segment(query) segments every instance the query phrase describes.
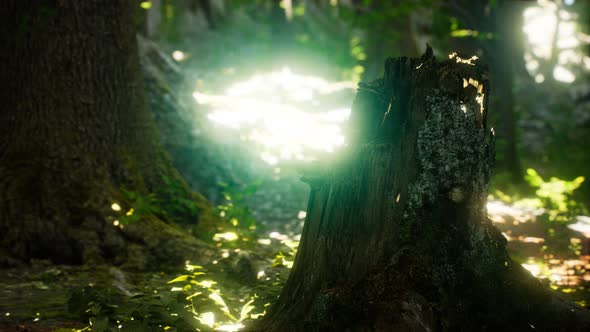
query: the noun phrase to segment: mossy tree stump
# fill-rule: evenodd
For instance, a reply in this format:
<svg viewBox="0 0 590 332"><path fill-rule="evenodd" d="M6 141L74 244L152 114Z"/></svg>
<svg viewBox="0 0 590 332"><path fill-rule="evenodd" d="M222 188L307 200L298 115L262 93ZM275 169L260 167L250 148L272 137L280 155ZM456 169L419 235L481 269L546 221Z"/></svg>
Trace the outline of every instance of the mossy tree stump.
<svg viewBox="0 0 590 332"><path fill-rule="evenodd" d="M420 59L398 58L386 60L384 77L368 84L360 84L351 115L351 143L341 157L305 177L311 186L307 217L296 259L290 276L277 302L257 328L268 331L469 331L581 330L590 326L590 316L586 310L558 298L509 257L505 249L506 240L487 218L486 200L494 153L494 133L486 125L489 86L485 69L473 58L462 58L455 54L438 63L429 48Z"/></svg>

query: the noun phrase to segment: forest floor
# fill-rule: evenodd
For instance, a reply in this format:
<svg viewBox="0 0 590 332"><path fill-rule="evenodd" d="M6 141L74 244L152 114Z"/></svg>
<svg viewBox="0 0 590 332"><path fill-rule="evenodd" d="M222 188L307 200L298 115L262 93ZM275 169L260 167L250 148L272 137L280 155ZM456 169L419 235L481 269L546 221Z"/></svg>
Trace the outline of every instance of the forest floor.
<svg viewBox="0 0 590 332"><path fill-rule="evenodd" d="M103 264L76 266L53 265L45 261L34 261L29 265L0 271L0 331L57 331L88 330L91 324L93 331L119 330L130 331L163 330L194 330L195 325L202 330L236 331L262 315L276 298L287 278L294 260L305 217L308 189L293 172L273 166L267 166L263 171L255 172L254 179L264 173L265 179L251 194L226 188L216 210L225 222L224 226L213 231L207 240L211 247L216 249L216 257L201 267L192 266L189 262L172 270L130 271ZM590 306L590 242L584 234L570 230L566 224L548 226L541 210L523 208L496 200L489 200L488 211L491 219L508 240L508 248L513 259L521 264L542 282L566 298L586 307ZM185 136L177 139L172 133L186 133L177 127L162 132L170 134L168 142L184 142ZM220 130L219 135L232 142L241 139L241 135ZM346 97L335 94L330 97L343 105L350 105L353 95ZM194 162L200 168L231 164L220 158L223 162ZM169 123L175 125L189 123L171 112ZM211 76L224 81L232 71L228 69ZM287 73L288 81L294 84L305 80ZM234 154L223 144L219 150L221 154ZM330 106L332 101L327 98L314 101ZM156 118L165 123L165 114L156 114ZM160 96L159 91L151 91L151 96ZM149 88L158 88L158 84L147 84ZM180 328L187 323L194 328ZM321 83L327 87L334 88L333 84ZM245 168L243 161L235 167ZM285 101L294 96L284 96ZM281 127L275 131L282 133Z"/></svg>
<svg viewBox="0 0 590 332"><path fill-rule="evenodd" d="M234 331L261 315L277 296L288 275L300 236L304 211L286 211L283 216L292 220L279 223L260 224L261 231L240 234L238 240L228 236L211 242L218 250L218 256L204 267L179 266L178 270L141 272L127 271L109 265L60 266L37 260L28 266L0 271L0 331L62 331L83 330L92 322L95 330L102 330L99 326L107 316L112 325L122 323L134 316L150 325L160 326L159 331L179 321L163 317L181 317L183 313L194 314L203 325ZM552 248L560 243L550 239L539 221L539 211L515 207L494 199L489 204L490 217L507 238L510 254L535 276L564 297L587 307L590 302L590 256L588 252L588 239L581 233L567 232L567 243L577 244L578 255L559 253ZM199 302L187 302L183 293L199 290L215 302L214 309L203 300ZM192 280L196 288L188 290L186 285ZM260 215L279 214L263 210ZM176 282L168 283L180 275Z"/></svg>

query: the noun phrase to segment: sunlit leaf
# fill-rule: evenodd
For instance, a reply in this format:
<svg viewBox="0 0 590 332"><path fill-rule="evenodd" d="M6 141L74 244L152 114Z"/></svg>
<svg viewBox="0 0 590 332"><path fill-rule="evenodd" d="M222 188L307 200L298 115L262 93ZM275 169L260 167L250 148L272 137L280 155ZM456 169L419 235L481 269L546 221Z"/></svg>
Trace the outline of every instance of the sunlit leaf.
<svg viewBox="0 0 590 332"><path fill-rule="evenodd" d="M464 37L468 37L472 36L475 37L479 35L479 32L475 30L463 29L459 29L457 30L451 31L451 36L454 37L460 37L458 38Z"/></svg>
<svg viewBox="0 0 590 332"><path fill-rule="evenodd" d="M237 234L234 232L227 232L223 233L218 233L213 236L213 240L216 241L226 240L227 241L234 241L238 239L239 238Z"/></svg>
<svg viewBox="0 0 590 332"><path fill-rule="evenodd" d="M197 317L197 318L201 324L211 327L215 324L215 316L213 312L207 312Z"/></svg>
<svg viewBox="0 0 590 332"><path fill-rule="evenodd" d="M238 331L244 327L244 325L237 323L239 324L228 324L222 325L216 328L216 331L220 331L233 332Z"/></svg>
<svg viewBox="0 0 590 332"><path fill-rule="evenodd" d="M198 265L196 265L186 264L185 267L186 270L191 271L195 270L196 269L203 269L203 267Z"/></svg>
<svg viewBox="0 0 590 332"><path fill-rule="evenodd" d="M218 283L217 282L210 280L201 280L203 281L192 280L191 283L196 285L202 287L209 289L214 285Z"/></svg>
<svg viewBox="0 0 590 332"><path fill-rule="evenodd" d="M539 187L544 182L543 180L535 170L531 168L527 169L527 174L524 179L528 181L531 186L535 187Z"/></svg>
<svg viewBox="0 0 590 332"><path fill-rule="evenodd" d="M215 303L225 308L227 308L227 306L225 302L222 297L218 294L214 292L212 292L209 296Z"/></svg>
<svg viewBox="0 0 590 332"><path fill-rule="evenodd" d="M266 310L261 313L255 314L251 314L250 317L255 320L265 315L266 315Z"/></svg>
<svg viewBox="0 0 590 332"><path fill-rule="evenodd" d="M201 292L196 292L190 295L191 296L186 297L186 300L190 300L192 298L200 295L204 293Z"/></svg>
<svg viewBox="0 0 590 332"><path fill-rule="evenodd" d="M248 318L249 313L256 308L251 304L255 301L252 299L243 305L243 306L240 313L240 317L238 321L240 322L247 318Z"/></svg>
<svg viewBox="0 0 590 332"><path fill-rule="evenodd" d="M187 280L189 277L189 275L182 275L172 280L167 282L169 284L178 282L182 282L187 281Z"/></svg>
<svg viewBox="0 0 590 332"><path fill-rule="evenodd" d="M140 3L140 7L143 9L148 10L152 7L152 5L151 1L144 1Z"/></svg>

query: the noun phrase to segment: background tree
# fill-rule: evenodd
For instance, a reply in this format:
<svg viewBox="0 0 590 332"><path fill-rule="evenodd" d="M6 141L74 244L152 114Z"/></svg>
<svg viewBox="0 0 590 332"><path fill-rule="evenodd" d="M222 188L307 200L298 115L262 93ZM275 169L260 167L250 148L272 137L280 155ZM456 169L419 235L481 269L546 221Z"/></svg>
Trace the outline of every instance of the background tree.
<svg viewBox="0 0 590 332"><path fill-rule="evenodd" d="M5 1L0 11L3 29L0 34L7 50L0 57L3 64L0 78L5 84L0 94L2 105L0 113L0 223L2 256L26 260L34 258L51 260L58 263L80 263L110 259L121 263L133 255L144 267L156 257L177 263L195 251L199 244L169 223L175 220L195 221L207 215L208 205L204 199L190 191L171 165L169 158L161 147L158 135L146 104L139 65L134 16L136 1L114 1L99 0L25 1ZM128 211L141 197L145 203L141 225L132 224L121 227L119 217L141 211ZM161 207L183 201L198 201L199 211L181 205L174 218ZM117 202L124 210L113 212L112 203ZM123 194L121 187L134 194Z"/></svg>
<svg viewBox="0 0 590 332"><path fill-rule="evenodd" d="M434 14L434 26L432 32L436 45L450 53L456 51L460 53L479 56L490 68L490 80L495 92L489 101L496 113L491 115L490 126L494 128L498 134L497 159L497 172L506 175L506 180L514 184L523 183L523 172L517 147L518 138L515 92L515 77L518 72L524 71L522 20L522 11L526 4L521 2L505 1L478 1L472 2L449 0L439 2L439 11Z"/></svg>

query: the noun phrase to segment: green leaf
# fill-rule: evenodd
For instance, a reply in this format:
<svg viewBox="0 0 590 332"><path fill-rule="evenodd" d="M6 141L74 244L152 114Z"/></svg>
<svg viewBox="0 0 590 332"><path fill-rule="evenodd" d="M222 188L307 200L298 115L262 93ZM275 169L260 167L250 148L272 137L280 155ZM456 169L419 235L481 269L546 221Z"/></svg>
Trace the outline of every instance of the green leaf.
<svg viewBox="0 0 590 332"><path fill-rule="evenodd" d="M451 36L454 37L462 38L463 37L477 37L479 34L479 32L475 30L463 29L459 29L451 31Z"/></svg>
<svg viewBox="0 0 590 332"><path fill-rule="evenodd" d="M525 179L531 186L536 187L540 187L544 182L543 180L535 170L531 168L527 169L527 174L525 177Z"/></svg>
<svg viewBox="0 0 590 332"><path fill-rule="evenodd" d="M252 304L254 301L254 299L251 299L251 300L244 304L244 305L241 310L240 315L238 322L240 322L247 318L248 318L249 313L255 308Z"/></svg>
<svg viewBox="0 0 590 332"><path fill-rule="evenodd" d="M182 275L172 280L167 282L167 284L169 284L174 283L187 281L187 280L189 277L189 275Z"/></svg>

